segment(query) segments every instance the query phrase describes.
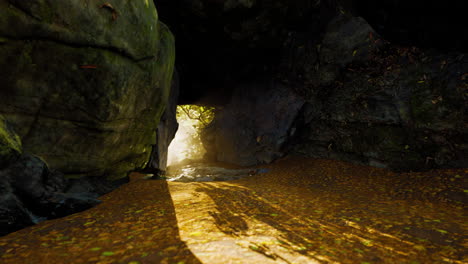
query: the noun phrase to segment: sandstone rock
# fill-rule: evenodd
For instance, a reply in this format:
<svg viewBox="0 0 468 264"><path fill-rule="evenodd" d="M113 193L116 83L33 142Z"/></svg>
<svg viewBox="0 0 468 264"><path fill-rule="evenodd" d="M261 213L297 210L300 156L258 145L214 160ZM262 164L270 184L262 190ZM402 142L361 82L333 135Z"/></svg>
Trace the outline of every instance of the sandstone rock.
<svg viewBox="0 0 468 264"><path fill-rule="evenodd" d="M155 131L169 95L174 59L174 47L173 38L167 27L158 21L158 16L152 1L114 1L110 4L92 2L39 0L26 1L0 0L0 77L2 88L0 92L0 111L11 124L22 140L24 150L43 158L51 168L59 170L68 176L106 175L112 178L125 177L128 171L145 165L156 137Z"/></svg>

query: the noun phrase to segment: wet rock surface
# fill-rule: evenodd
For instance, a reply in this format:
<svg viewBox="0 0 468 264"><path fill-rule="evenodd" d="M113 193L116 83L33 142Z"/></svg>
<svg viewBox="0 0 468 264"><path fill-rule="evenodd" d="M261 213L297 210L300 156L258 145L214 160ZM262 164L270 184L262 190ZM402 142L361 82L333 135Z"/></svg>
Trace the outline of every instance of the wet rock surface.
<svg viewBox="0 0 468 264"><path fill-rule="evenodd" d="M249 169L235 168L227 168L219 166L215 166L210 164L204 163L196 163L188 165L176 165L169 167L168 174L165 175L165 177L168 181L181 182L200 182L223 181L229 181L241 179L253 176L257 174L263 173L267 173L269 169L261 168L253 168Z"/></svg>

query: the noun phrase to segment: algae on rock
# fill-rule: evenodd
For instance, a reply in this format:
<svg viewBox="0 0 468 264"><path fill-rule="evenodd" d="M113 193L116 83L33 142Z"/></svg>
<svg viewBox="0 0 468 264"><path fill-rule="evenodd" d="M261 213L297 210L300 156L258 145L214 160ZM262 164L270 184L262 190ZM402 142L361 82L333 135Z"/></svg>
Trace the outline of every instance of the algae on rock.
<svg viewBox="0 0 468 264"><path fill-rule="evenodd" d="M25 150L42 158L54 169L58 169L70 177L93 176L124 177L128 171L145 166L156 137L155 131L166 104L169 93L175 58L174 40L171 33L159 20L153 1L112 1L112 8L95 3L84 4L80 2L43 0L21 1L0 0L0 60L2 88L0 92L0 111L20 136Z"/></svg>
<svg viewBox="0 0 468 264"><path fill-rule="evenodd" d="M22 149L21 142L19 136L14 133L6 122L3 116L0 115L0 169L12 159L18 156L22 153Z"/></svg>

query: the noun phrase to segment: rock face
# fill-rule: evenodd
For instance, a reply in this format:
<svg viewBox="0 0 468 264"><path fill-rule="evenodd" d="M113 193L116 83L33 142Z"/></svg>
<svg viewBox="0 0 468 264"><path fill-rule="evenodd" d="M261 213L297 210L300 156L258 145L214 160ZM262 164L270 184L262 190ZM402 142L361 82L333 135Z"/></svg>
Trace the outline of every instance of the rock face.
<svg viewBox="0 0 468 264"><path fill-rule="evenodd" d="M145 165L151 152L151 145L155 143L156 129L169 95L174 61L174 44L172 33L159 21L153 1L130 1L118 0L107 3L72 1L33 0L29 1L0 0L0 77L2 88L0 92L0 112L10 123L21 139L25 151L41 157L52 168L60 171L69 176L107 176L113 178L125 177L128 171Z"/></svg>
<svg viewBox="0 0 468 264"><path fill-rule="evenodd" d="M245 165L250 165L271 161L285 153L306 155L312 157L338 159L401 171L449 167L468 167L467 83L468 61L465 54L455 52L451 53L394 45L382 38L364 19L345 12L338 12L325 28L321 38L308 38L298 33L290 34L286 41L288 45L281 54L281 62L271 78L283 88L282 93L274 88L266 89L251 82L243 88L236 88L229 104L221 108L212 126L207 129L203 137L208 153L215 153L216 160ZM287 97L293 91L297 92L301 97ZM290 137L291 131L296 131L295 137ZM282 104L290 106L283 110Z"/></svg>
<svg viewBox="0 0 468 264"><path fill-rule="evenodd" d="M340 16L330 22L328 30L314 59L306 61L296 73L298 82L305 84L302 88L307 99L298 124L298 135L293 144L293 152L315 157L340 159L398 170L414 170L438 167L463 167L468 165L468 141L467 98L466 91L467 87L468 58L461 53L446 54L409 48L394 46L381 39L363 19L349 16Z"/></svg>
<svg viewBox="0 0 468 264"><path fill-rule="evenodd" d="M208 154L213 155L216 160L246 166L264 163L269 163L282 156L284 143L294 134L293 122L304 103L303 99L285 86L277 83L257 83L243 86L237 89L231 99L230 103L215 113L215 119L202 133L201 137Z"/></svg>
<svg viewBox="0 0 468 264"><path fill-rule="evenodd" d="M179 94L179 81L177 71L174 71L174 75L170 94L168 103L157 128L157 137L156 144L153 146L149 162L148 162L144 171L146 172L158 174L164 174L166 170L167 165L168 153L168 148L177 131L178 127L178 123L176 117L177 102Z"/></svg>
<svg viewBox="0 0 468 264"><path fill-rule="evenodd" d="M101 178L99 182L95 180L100 177L93 177L89 179L80 179L72 180L66 179L62 173L49 169L45 162L37 157L23 152L19 138L12 130L10 125L0 116L0 232L0 236L20 229L46 219L55 218L81 211L100 203L96 198L119 185L122 181L111 182Z"/></svg>

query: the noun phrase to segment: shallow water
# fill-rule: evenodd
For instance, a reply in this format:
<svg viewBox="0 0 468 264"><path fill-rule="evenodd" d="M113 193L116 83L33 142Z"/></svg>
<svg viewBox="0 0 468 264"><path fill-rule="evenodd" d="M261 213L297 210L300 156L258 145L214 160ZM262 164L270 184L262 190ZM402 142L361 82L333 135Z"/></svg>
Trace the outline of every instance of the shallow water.
<svg viewBox="0 0 468 264"><path fill-rule="evenodd" d="M236 169L224 168L225 167L208 166L202 163L196 163L198 164L193 164L181 166L170 170L166 176L168 181L183 182L202 182L223 181L227 181L236 180L252 176L260 173L264 173L268 172L268 169L262 168Z"/></svg>

